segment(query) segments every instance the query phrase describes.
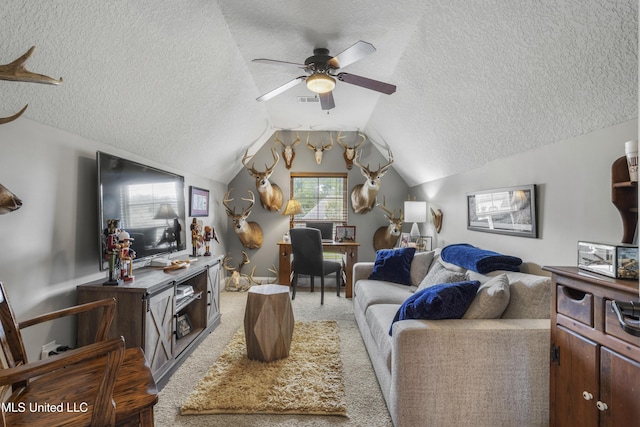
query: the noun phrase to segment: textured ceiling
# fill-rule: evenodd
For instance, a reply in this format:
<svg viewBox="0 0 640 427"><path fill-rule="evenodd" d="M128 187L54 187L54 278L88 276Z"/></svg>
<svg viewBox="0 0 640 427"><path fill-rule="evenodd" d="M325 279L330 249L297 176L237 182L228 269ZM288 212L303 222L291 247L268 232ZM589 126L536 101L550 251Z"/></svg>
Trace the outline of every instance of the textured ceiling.
<svg viewBox="0 0 640 427"><path fill-rule="evenodd" d="M388 144L394 152L397 170L410 186L474 168L488 162L638 117L638 2L634 0L573 0L452 2L448 0L403 0L389 3L373 0L308 2L301 0L173 0L112 0L3 0L0 9L0 63L9 63L35 44L36 48L27 69L65 80L60 87L0 81L0 116L10 116L29 103L24 117L135 153L158 162L226 183L241 169L239 160L246 147L255 150L279 128L306 130L363 130L380 145ZM312 95L302 84L262 104L254 98L300 75L298 70L250 62L259 57L302 63L317 47L326 47L335 55L359 40L371 42L378 51L347 67L344 71L395 84L398 92L388 96L340 82L334 92L336 107L327 114L316 104L299 104L296 97Z"/></svg>

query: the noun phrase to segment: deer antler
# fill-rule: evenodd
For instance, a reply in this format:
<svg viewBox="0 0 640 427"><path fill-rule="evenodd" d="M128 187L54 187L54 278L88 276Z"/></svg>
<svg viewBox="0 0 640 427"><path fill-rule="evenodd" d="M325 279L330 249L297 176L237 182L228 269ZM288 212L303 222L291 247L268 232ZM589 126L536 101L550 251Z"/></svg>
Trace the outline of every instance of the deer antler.
<svg viewBox="0 0 640 427"><path fill-rule="evenodd" d="M383 204L377 203L376 206L385 212L388 219L391 220L391 218L393 218L395 211L395 210L392 211L387 208L386 207L386 196L383 196Z"/></svg>
<svg viewBox="0 0 640 427"><path fill-rule="evenodd" d="M236 270L232 267L228 265L228 263L231 259L232 260L231 254L229 252L223 259L223 268L228 271L234 271Z"/></svg>
<svg viewBox="0 0 640 427"><path fill-rule="evenodd" d="M363 133L359 132L358 131L358 135L361 139L360 142L356 143L353 147L350 148L354 149L358 149L366 140L366 136ZM344 149L349 148L348 145L342 142L341 139L345 137L341 135L341 132L343 131L339 131L337 138L337 140L338 144L342 146Z"/></svg>
<svg viewBox="0 0 640 427"><path fill-rule="evenodd" d="M243 266L250 263L251 262L246 252L242 250L243 260L239 263L238 270L240 272Z"/></svg>
<svg viewBox="0 0 640 427"><path fill-rule="evenodd" d="M383 166L381 167L379 164L378 173L385 173L393 163L394 162L393 155L390 148L387 148L389 156L389 159L387 163Z"/></svg>
<svg viewBox="0 0 640 427"><path fill-rule="evenodd" d="M274 161L273 165L271 167L267 167L266 163L265 166L266 169L265 172L266 175L270 176L273 170L277 164L279 160L279 156L276 151L275 148L271 148L272 156L273 154Z"/></svg>
<svg viewBox="0 0 640 427"><path fill-rule="evenodd" d="M333 146L333 141L331 132L329 132L330 139L330 143L327 145L322 145L322 150L328 150L332 148Z"/></svg>
<svg viewBox="0 0 640 427"><path fill-rule="evenodd" d="M27 104L17 113L15 115L3 118L0 118L0 125L3 124L5 124L15 120L21 116L27 108L28 106L28 104Z"/></svg>
<svg viewBox="0 0 640 427"><path fill-rule="evenodd" d="M253 206L255 202L255 197L254 193L250 190L247 190L251 197L250 199L246 198L241 198L242 200L250 202L250 205L246 208L245 208L243 212L243 216L248 216L250 211Z"/></svg>
<svg viewBox="0 0 640 427"><path fill-rule="evenodd" d="M254 176L259 173L255 168L255 162L252 163L251 167L248 167L246 163L249 159L253 157L253 155L248 155L248 147L241 161L244 167Z"/></svg>
<svg viewBox="0 0 640 427"><path fill-rule="evenodd" d="M227 214L231 216L235 215L235 208L234 206L232 210L228 203L232 201L235 199L229 197L233 189L230 189L225 195L223 199L223 204L227 210Z"/></svg>
<svg viewBox="0 0 640 427"><path fill-rule="evenodd" d="M61 78L58 80L52 78L45 75L34 73L29 71L25 68L24 64L32 54L36 46L32 46L26 53L14 61L8 64L0 65L0 80L16 81L47 84L51 84L56 85L62 83L63 79Z"/></svg>
<svg viewBox="0 0 640 427"><path fill-rule="evenodd" d="M275 133L274 141L275 143L279 143L284 147L286 147L286 145L280 140L278 136L278 132Z"/></svg>

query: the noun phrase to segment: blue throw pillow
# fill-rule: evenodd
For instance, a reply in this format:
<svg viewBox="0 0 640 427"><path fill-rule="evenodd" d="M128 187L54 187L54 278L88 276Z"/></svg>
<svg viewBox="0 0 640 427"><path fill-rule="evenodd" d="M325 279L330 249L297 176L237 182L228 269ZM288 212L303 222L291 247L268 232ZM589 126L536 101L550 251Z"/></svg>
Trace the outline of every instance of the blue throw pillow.
<svg viewBox="0 0 640 427"><path fill-rule="evenodd" d="M393 320L389 333L392 336L392 325L397 321L408 319L426 319L430 320L447 319L461 319L474 299L480 286L480 281L464 281L454 283L438 284L421 290L416 292L405 301L398 310Z"/></svg>
<svg viewBox="0 0 640 427"><path fill-rule="evenodd" d="M411 277L410 273L411 265L415 252L415 248L401 248L397 249L382 249L377 251L376 258L373 270L369 277L370 280L376 280L387 281L410 286L412 285Z"/></svg>

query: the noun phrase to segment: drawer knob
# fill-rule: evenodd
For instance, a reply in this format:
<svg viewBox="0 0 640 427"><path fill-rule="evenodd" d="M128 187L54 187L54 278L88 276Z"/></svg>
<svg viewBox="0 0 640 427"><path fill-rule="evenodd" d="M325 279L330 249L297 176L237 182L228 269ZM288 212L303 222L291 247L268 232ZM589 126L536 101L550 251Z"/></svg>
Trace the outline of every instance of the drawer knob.
<svg viewBox="0 0 640 427"><path fill-rule="evenodd" d="M605 403L601 401L598 401L596 404L597 408L601 411L604 411L608 409L608 405Z"/></svg>
<svg viewBox="0 0 640 427"><path fill-rule="evenodd" d="M588 401L593 399L593 395L590 393L586 391L584 391L583 394L583 398Z"/></svg>

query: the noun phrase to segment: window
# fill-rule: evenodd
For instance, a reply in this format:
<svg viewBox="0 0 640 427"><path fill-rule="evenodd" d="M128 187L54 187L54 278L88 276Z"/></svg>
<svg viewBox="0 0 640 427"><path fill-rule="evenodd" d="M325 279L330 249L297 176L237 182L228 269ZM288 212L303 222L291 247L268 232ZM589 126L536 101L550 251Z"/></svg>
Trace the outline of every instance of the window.
<svg viewBox="0 0 640 427"><path fill-rule="evenodd" d="M302 213L294 216L294 225L317 221L332 222L336 225L346 225L348 220L347 215L347 174L343 173L291 173L290 178L290 198L296 199L302 207Z"/></svg>

